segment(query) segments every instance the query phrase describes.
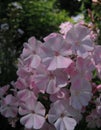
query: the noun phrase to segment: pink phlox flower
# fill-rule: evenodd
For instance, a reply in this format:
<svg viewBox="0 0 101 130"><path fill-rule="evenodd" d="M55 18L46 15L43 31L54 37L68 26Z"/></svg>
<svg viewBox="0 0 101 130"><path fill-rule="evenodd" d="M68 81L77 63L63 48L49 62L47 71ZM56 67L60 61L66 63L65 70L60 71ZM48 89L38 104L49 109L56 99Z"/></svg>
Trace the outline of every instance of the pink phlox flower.
<svg viewBox="0 0 101 130"><path fill-rule="evenodd" d="M71 48L73 52L73 54L80 56L85 58L86 57L90 54L87 52L93 51L94 48L93 43L93 42L90 37L90 30L86 27L80 24L75 24L67 33L66 38L68 43L72 45L72 48Z"/></svg>
<svg viewBox="0 0 101 130"><path fill-rule="evenodd" d="M68 31L72 28L73 24L72 24L69 22L63 22L65 23L61 23L60 27L59 25L60 31L60 33L63 34L64 39L65 38Z"/></svg>
<svg viewBox="0 0 101 130"><path fill-rule="evenodd" d="M41 65L37 70L37 72L34 80L36 85L40 91L44 93L46 92L50 94L53 94L60 90L60 88L64 87L66 86L68 82L68 78L66 73L63 73L65 72L61 69L58 69L54 71L49 71L46 69L47 68Z"/></svg>
<svg viewBox="0 0 101 130"><path fill-rule="evenodd" d="M38 94L38 90L34 83L30 81L32 80L28 79L30 80L27 79L27 80L20 78L18 78L15 84L15 87L19 89L18 93L17 91L17 96L20 102L21 101L26 101L27 98L35 98L35 100Z"/></svg>
<svg viewBox="0 0 101 130"><path fill-rule="evenodd" d="M39 65L41 61L40 53L41 49L40 51L41 47L39 46L41 46L41 42L35 39L35 37L31 37L28 41L29 42L24 44L24 48L22 54L21 55L21 59L24 59L24 63L27 64L31 64L29 65L33 68L37 68Z"/></svg>
<svg viewBox="0 0 101 130"><path fill-rule="evenodd" d="M24 59L19 58L18 61L18 66L17 75L22 78L26 79L30 77L31 75L35 75L36 72L34 68L31 68L29 64L25 64L23 60Z"/></svg>
<svg viewBox="0 0 101 130"><path fill-rule="evenodd" d="M18 73L18 78L16 82L15 83L15 87L19 89L30 88L28 89L37 89L35 85L34 79L33 78L36 74L36 70L32 70L31 72L31 70L27 70L27 68L23 67L25 68L22 68L17 71L18 72L17 75ZM35 90L35 91L36 91L37 90Z"/></svg>
<svg viewBox="0 0 101 130"><path fill-rule="evenodd" d="M6 86L0 87L0 98L2 98L6 93L10 87L9 85L4 85Z"/></svg>
<svg viewBox="0 0 101 130"><path fill-rule="evenodd" d="M95 65L100 64L101 64L101 46L100 45L96 45L93 52L93 57L95 64Z"/></svg>
<svg viewBox="0 0 101 130"><path fill-rule="evenodd" d="M56 102L58 100L69 100L70 94L69 90L66 88L61 88L57 93L53 94L50 95L50 99L52 102Z"/></svg>
<svg viewBox="0 0 101 130"><path fill-rule="evenodd" d="M57 101L51 105L51 107L49 111L48 118L49 122L55 126L57 130L74 130L75 127L77 123L75 115L76 116L80 115L78 113L77 115L74 113L77 113L76 110L75 110L70 106L68 105L68 101L59 100Z"/></svg>
<svg viewBox="0 0 101 130"><path fill-rule="evenodd" d="M70 54L72 53L70 49L71 46L68 44L67 45L67 41L63 39L63 37L59 34L55 35L54 37L50 37L51 34L50 34L47 39L42 48L44 52L43 56L43 60L42 60L45 65L47 66L48 70L54 70L63 68L67 68L72 62L72 61L69 57Z"/></svg>
<svg viewBox="0 0 101 130"><path fill-rule="evenodd" d="M101 115L98 113L97 112L96 109L92 110L92 112L90 113L91 114L86 117L86 121L88 124L86 125L90 128L97 128L95 127L101 128Z"/></svg>
<svg viewBox="0 0 101 130"><path fill-rule="evenodd" d="M20 120L21 124L25 126L25 128L30 129L40 129L43 125L45 122L45 109L43 105L38 101L34 100L36 99L30 98L32 99L29 99L23 104L19 107L19 114L23 116Z"/></svg>
<svg viewBox="0 0 101 130"><path fill-rule="evenodd" d="M71 92L70 103L75 109L81 110L83 106L87 106L89 101L90 101L90 100L92 96L92 87L89 81L87 80L83 77L80 76L82 75L77 74L77 76L76 76L71 79L71 83L70 92Z"/></svg>
<svg viewBox="0 0 101 130"><path fill-rule="evenodd" d="M12 118L17 116L18 108L18 102L17 98L13 96L10 94L9 94L2 100L1 104L0 111L3 116L8 118Z"/></svg>
<svg viewBox="0 0 101 130"><path fill-rule="evenodd" d="M85 59L81 57L77 57L76 65L77 73L78 71L81 76L82 78L82 76L86 78L87 80L91 80L92 78L92 73L95 69L95 68L92 62L89 58L85 58Z"/></svg>

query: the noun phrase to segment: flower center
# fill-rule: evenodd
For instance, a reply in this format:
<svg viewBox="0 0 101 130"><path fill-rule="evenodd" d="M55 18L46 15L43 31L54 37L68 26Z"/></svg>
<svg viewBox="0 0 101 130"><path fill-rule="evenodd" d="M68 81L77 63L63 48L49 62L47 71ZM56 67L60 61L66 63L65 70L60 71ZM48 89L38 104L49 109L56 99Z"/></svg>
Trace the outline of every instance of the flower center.
<svg viewBox="0 0 101 130"><path fill-rule="evenodd" d="M59 56L60 55L59 52L55 51L55 56Z"/></svg>
<svg viewBox="0 0 101 130"><path fill-rule="evenodd" d="M62 118L66 115L64 113L61 113L60 117Z"/></svg>
<svg viewBox="0 0 101 130"><path fill-rule="evenodd" d="M75 94L77 97L80 93L80 91L76 91Z"/></svg>
<svg viewBox="0 0 101 130"><path fill-rule="evenodd" d="M36 51L34 49L33 52L34 56L36 53Z"/></svg>
<svg viewBox="0 0 101 130"><path fill-rule="evenodd" d="M52 79L54 79L54 75L51 71L49 74L49 78Z"/></svg>
<svg viewBox="0 0 101 130"><path fill-rule="evenodd" d="M80 45L80 42L78 41L75 42L76 45Z"/></svg>
<svg viewBox="0 0 101 130"><path fill-rule="evenodd" d="M34 110L33 109L32 114L35 114Z"/></svg>

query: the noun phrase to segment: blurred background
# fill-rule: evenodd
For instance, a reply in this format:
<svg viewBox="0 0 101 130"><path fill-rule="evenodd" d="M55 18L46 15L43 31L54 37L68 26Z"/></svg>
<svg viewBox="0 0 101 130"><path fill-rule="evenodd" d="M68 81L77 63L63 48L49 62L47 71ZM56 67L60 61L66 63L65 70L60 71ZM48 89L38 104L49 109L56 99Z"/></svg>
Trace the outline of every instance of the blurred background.
<svg viewBox="0 0 101 130"><path fill-rule="evenodd" d="M74 23L80 20L83 20L87 22L92 22L96 28L98 28L101 33L101 0L15 0L0 0L0 86L2 86L6 84L9 84L12 80L15 81L17 77L16 73L17 67L17 60L21 52L23 47L23 43L27 41L29 37L34 36L38 39L42 41L43 38L49 34L53 32L58 32L59 30L59 25L63 22L69 21ZM13 130L13 129L17 130L21 128L22 127L18 124L16 128L11 128L3 117L0 117L0 130L9 130L7 129ZM98 44L101 44L101 34L100 32L98 40Z"/></svg>

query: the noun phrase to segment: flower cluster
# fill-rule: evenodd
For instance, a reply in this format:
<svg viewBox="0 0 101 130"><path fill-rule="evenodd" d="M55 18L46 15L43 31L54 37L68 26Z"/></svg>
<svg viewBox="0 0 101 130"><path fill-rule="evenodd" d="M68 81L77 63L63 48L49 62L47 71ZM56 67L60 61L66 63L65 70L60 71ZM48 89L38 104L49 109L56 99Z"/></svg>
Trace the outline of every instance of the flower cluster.
<svg viewBox="0 0 101 130"><path fill-rule="evenodd" d="M86 26L80 23L74 25L69 23L65 26L66 22L63 26L60 26L61 30L60 33L52 33L44 38L44 42L39 41L34 37L30 38L27 43L24 43L24 48L20 56L19 60L17 73L18 77L17 82L13 83L11 89L8 85L0 88L0 111L3 116L9 119L12 119L10 123L13 127L15 122L19 119L21 124L24 125L26 130L43 130L47 129L52 130L74 130L77 124L84 118L83 115L85 115L85 119L87 123L88 127L101 127L101 87L100 83L101 75L101 46L95 44L95 41L91 37L91 30ZM96 78L100 82L94 82ZM10 91L9 94L7 94L8 90Z"/></svg>

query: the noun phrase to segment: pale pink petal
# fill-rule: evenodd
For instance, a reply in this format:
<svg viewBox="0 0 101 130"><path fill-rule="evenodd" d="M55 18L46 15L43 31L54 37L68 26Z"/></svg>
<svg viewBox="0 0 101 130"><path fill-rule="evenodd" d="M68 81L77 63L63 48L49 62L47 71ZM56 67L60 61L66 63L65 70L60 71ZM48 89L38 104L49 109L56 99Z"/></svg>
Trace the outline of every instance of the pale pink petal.
<svg viewBox="0 0 101 130"><path fill-rule="evenodd" d="M36 97L33 91L28 89L22 89L24 90L20 90L17 94L18 97L20 101L25 101L29 98L37 99L36 98Z"/></svg>
<svg viewBox="0 0 101 130"><path fill-rule="evenodd" d="M20 119L20 123L23 125L25 125L25 127L29 129L33 128L34 116L34 114L29 114L25 116Z"/></svg>
<svg viewBox="0 0 101 130"><path fill-rule="evenodd" d="M80 102L78 97L74 97L72 98L71 96L70 101L70 105L74 106L72 107L79 110L82 108L82 104Z"/></svg>
<svg viewBox="0 0 101 130"><path fill-rule="evenodd" d="M57 60L56 58L57 62L57 68L68 68L69 66L72 62L73 61L69 58L68 58L61 56L57 56Z"/></svg>
<svg viewBox="0 0 101 130"><path fill-rule="evenodd" d="M34 55L31 62L31 67L33 68L37 68L40 64L41 60L40 56L36 55Z"/></svg>
<svg viewBox="0 0 101 130"><path fill-rule="evenodd" d="M29 48L33 50L34 50L35 47L36 49L36 45L37 39L36 41L35 37L32 37L28 39L28 42L30 46L31 44L31 48L29 45Z"/></svg>
<svg viewBox="0 0 101 130"><path fill-rule="evenodd" d="M47 93L52 94L58 91L59 90L56 85L56 79L51 79L48 84L47 89L47 91L46 89Z"/></svg>
<svg viewBox="0 0 101 130"><path fill-rule="evenodd" d="M79 99L80 103L84 106L87 106L89 101L90 101L92 94L91 92L91 95L88 91L88 94L86 91L85 93L81 93Z"/></svg>
<svg viewBox="0 0 101 130"><path fill-rule="evenodd" d="M55 70L57 68L68 68L69 66L72 62L73 61L69 58L66 58L62 56L58 56L54 57L50 64L48 68L48 70Z"/></svg>
<svg viewBox="0 0 101 130"><path fill-rule="evenodd" d="M56 130L67 130L65 127L63 120L60 118L55 122L54 126L56 127Z"/></svg>
<svg viewBox="0 0 101 130"><path fill-rule="evenodd" d="M33 127L36 129L40 129L43 125L45 121L45 118L39 115L35 114L34 117Z"/></svg>
<svg viewBox="0 0 101 130"><path fill-rule="evenodd" d="M49 35L50 39L49 37L48 39L45 43L46 48L48 48L52 50L53 51L57 51L58 52L61 48L63 44L64 40L62 36L62 35L57 33L57 34L54 35L54 36L50 37L51 34Z"/></svg>
<svg viewBox="0 0 101 130"><path fill-rule="evenodd" d="M84 58L86 58L88 55L88 53L84 47L80 45L77 50L78 57L79 56L80 56Z"/></svg>
<svg viewBox="0 0 101 130"><path fill-rule="evenodd" d="M39 102L38 101L35 105L35 109L34 110L36 114L43 115L44 117L45 113L45 110L43 105Z"/></svg>
<svg viewBox="0 0 101 130"><path fill-rule="evenodd" d="M55 70L57 67L57 57L54 57L50 63L48 67L48 70Z"/></svg>
<svg viewBox="0 0 101 130"><path fill-rule="evenodd" d="M73 44L75 42L73 41L79 40L77 38L78 34L76 33L75 32L74 25L68 32L66 36L66 39L69 41L67 42Z"/></svg>
<svg viewBox="0 0 101 130"><path fill-rule="evenodd" d="M66 86L68 83L68 76L62 69L60 70L56 70L55 73L56 78L57 86L61 88Z"/></svg>
<svg viewBox="0 0 101 130"><path fill-rule="evenodd" d="M89 33L90 35L90 31L86 26L78 24L73 25L75 26L75 33L77 33L77 35L78 35L80 39L82 39L88 35Z"/></svg>
<svg viewBox="0 0 101 130"><path fill-rule="evenodd" d="M46 42L52 38L56 37L57 35L57 33L51 33L51 34L45 37L44 40Z"/></svg>
<svg viewBox="0 0 101 130"><path fill-rule="evenodd" d="M22 115L28 114L29 112L24 105L21 105L21 107L19 107L19 114Z"/></svg>
<svg viewBox="0 0 101 130"><path fill-rule="evenodd" d="M74 130L75 127L77 123L73 118L65 117L64 116L63 120L65 127L66 130Z"/></svg>
<svg viewBox="0 0 101 130"><path fill-rule="evenodd" d="M93 51L94 50L94 46L92 46L92 40L88 37L87 37L83 39L82 42L82 46L88 51Z"/></svg>

